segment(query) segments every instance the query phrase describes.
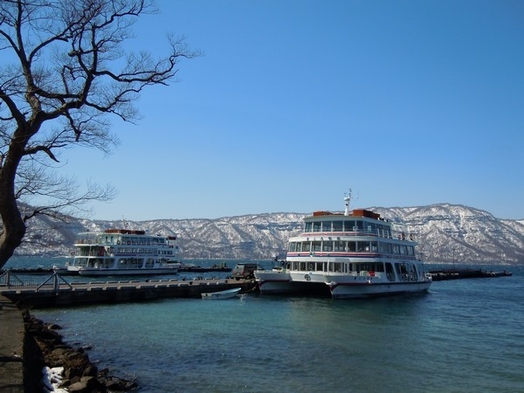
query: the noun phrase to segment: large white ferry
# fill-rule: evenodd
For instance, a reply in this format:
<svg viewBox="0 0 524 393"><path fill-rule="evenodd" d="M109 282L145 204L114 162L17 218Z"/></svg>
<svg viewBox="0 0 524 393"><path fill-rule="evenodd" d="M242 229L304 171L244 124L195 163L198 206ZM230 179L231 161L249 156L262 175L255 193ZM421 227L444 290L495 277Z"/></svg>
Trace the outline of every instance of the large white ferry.
<svg viewBox="0 0 524 393"><path fill-rule="evenodd" d="M72 264L66 266L69 273L88 276L172 274L177 272L180 265L177 261L179 249L177 245L175 236L147 235L143 230L109 229L102 232L88 232L80 233L75 243L76 250Z"/></svg>
<svg viewBox="0 0 524 393"><path fill-rule="evenodd" d="M346 208L344 213L335 213L324 211L318 211L304 219L304 232L297 236L289 239L288 250L283 266L272 270L260 270L253 272L261 293L313 293L321 292L330 293L333 298L349 298L368 297L421 292L428 290L432 282L430 274L425 272L423 263L415 257L415 235L394 229L393 224L372 211L361 209L349 211L351 193L345 197Z"/></svg>

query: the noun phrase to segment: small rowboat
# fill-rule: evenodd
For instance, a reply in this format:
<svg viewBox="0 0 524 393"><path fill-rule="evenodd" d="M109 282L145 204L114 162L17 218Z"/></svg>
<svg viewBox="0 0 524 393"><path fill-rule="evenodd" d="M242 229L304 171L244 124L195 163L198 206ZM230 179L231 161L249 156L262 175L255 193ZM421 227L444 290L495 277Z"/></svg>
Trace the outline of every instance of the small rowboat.
<svg viewBox="0 0 524 393"><path fill-rule="evenodd" d="M240 292L241 288L232 288L234 289L228 289L228 290L213 292L205 293L201 293L202 299L209 300L227 299L235 297Z"/></svg>

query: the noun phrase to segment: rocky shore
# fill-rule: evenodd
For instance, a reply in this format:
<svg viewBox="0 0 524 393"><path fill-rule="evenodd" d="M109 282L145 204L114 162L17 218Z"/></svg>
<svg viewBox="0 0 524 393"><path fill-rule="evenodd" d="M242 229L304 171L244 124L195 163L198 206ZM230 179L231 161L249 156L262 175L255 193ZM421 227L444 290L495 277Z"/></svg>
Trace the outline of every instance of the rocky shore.
<svg viewBox="0 0 524 393"><path fill-rule="evenodd" d="M56 369L62 370L60 381L60 387L72 393L98 393L129 391L138 389L137 381L131 381L109 375L109 369L99 370L97 366L91 362L85 349L81 348L76 349L64 343L61 335L57 332L61 327L55 324L48 324L32 316L28 311L24 312L25 336L25 347L26 367L24 371L26 383L34 387L34 391L50 391L48 377L43 370Z"/></svg>

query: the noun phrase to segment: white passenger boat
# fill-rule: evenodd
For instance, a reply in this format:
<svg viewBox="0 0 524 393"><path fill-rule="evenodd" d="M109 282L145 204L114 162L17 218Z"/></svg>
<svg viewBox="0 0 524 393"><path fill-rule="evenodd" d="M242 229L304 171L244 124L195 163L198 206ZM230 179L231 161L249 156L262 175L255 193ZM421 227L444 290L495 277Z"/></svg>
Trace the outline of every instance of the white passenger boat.
<svg viewBox="0 0 524 393"><path fill-rule="evenodd" d="M363 209L349 210L350 194L345 198L346 208L344 213L333 213L325 211L319 211L304 219L304 231L298 236L290 238L285 262L279 269L254 271L254 275L261 293L283 294L288 293L328 293L334 298L357 298L421 292L427 291L432 282L431 275L425 272L423 263L414 256L416 243L414 235L396 229L393 224L371 211Z"/></svg>
<svg viewBox="0 0 524 393"><path fill-rule="evenodd" d="M229 299L235 297L239 294L241 288L234 288L230 289L221 291L205 293L201 293L201 295L202 299L207 300L214 300Z"/></svg>
<svg viewBox="0 0 524 393"><path fill-rule="evenodd" d="M143 230L109 229L102 232L90 232L80 233L75 243L76 250L72 264L67 265L68 272L86 276L133 275L152 275L177 273L180 263L177 262L179 248L176 243L176 236L148 235Z"/></svg>

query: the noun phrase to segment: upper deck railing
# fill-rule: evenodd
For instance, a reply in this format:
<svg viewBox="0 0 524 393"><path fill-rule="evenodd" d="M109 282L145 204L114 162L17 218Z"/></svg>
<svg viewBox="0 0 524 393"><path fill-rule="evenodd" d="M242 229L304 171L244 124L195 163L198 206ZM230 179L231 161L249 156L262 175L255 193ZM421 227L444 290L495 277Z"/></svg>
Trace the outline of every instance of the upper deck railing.
<svg viewBox="0 0 524 393"><path fill-rule="evenodd" d="M412 232L408 232L400 230L396 230L376 228L374 230L370 229L361 229L357 228L350 231L323 231L321 230L317 231L313 230L309 232L305 231L299 235L302 236L327 236L331 237L344 236L370 236L383 238L390 239L395 239L407 241L415 241L415 234Z"/></svg>

